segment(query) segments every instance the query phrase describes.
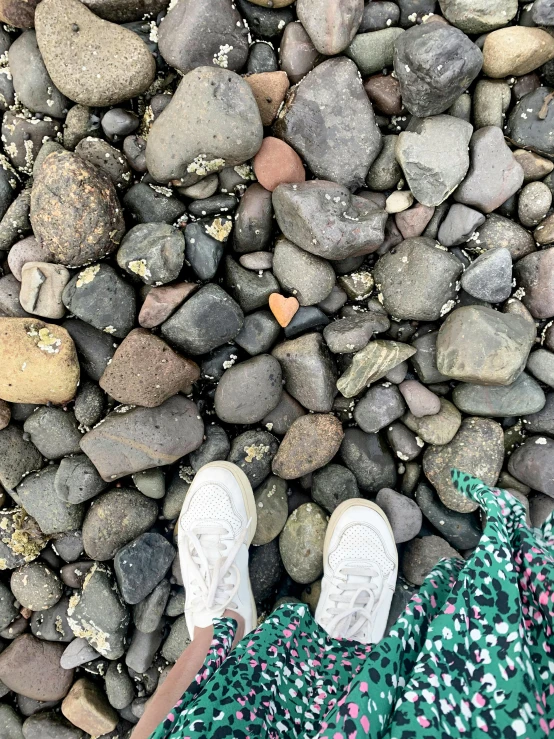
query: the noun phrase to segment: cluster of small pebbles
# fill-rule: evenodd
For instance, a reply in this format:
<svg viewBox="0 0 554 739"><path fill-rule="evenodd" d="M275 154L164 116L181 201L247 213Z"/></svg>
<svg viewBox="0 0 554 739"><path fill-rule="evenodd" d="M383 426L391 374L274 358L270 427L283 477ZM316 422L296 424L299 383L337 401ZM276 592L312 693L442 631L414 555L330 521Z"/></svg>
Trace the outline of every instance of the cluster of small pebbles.
<svg viewBox="0 0 554 739"><path fill-rule="evenodd" d="M251 578L260 620L285 600L317 605L326 525L337 504L359 496L376 500L389 517L399 549L400 573L390 623L441 557L467 557L479 541L483 525L476 505L455 491L449 474L453 466L509 491L526 507L531 525L539 526L554 506L554 2L542 0L188 0L0 0L0 107L2 111L0 175L0 731L1 739L127 739L149 700L189 641L174 527L195 472L208 461L229 460L244 470L256 493L258 525L250 554Z"/></svg>

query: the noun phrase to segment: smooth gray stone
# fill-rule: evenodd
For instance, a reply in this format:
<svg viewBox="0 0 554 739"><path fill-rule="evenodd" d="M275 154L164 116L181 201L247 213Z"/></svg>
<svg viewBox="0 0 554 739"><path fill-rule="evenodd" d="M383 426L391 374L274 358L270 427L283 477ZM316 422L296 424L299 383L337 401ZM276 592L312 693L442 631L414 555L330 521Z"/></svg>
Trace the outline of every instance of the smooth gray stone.
<svg viewBox="0 0 554 739"><path fill-rule="evenodd" d="M240 71L246 61L248 53L248 29L243 25L241 17L234 4L229 0L191 0L174 5L163 19L159 27L159 51L166 62L184 74L195 68L217 64L229 70Z"/></svg>
<svg viewBox="0 0 554 739"><path fill-rule="evenodd" d="M19 484L25 475L39 469L43 466L42 456L38 450L27 437L24 437L22 432L16 425L11 424L0 431L0 482L7 490L11 490Z"/></svg>
<svg viewBox="0 0 554 739"><path fill-rule="evenodd" d="M511 111L508 121L506 133L510 140L518 147L528 149L549 158L554 157L554 142L551 133L554 126L554 113L553 106L549 104L545 105L547 96L553 92L551 87L541 86L521 98ZM545 111L544 117L538 115L544 109Z"/></svg>
<svg viewBox="0 0 554 739"><path fill-rule="evenodd" d="M260 148L263 136L263 129L258 107L250 87L247 82L235 73L216 66L196 68L183 77L169 104L154 122L147 139L146 160L149 172L156 181L161 183L179 179L184 187L194 184L207 175L220 171L225 167L239 165L252 158ZM186 115L189 110L195 110L195 116Z"/></svg>
<svg viewBox="0 0 554 739"><path fill-rule="evenodd" d="M554 437L554 392L549 392L546 396L546 402L541 411L525 416L522 420L526 431L533 433L545 433Z"/></svg>
<svg viewBox="0 0 554 739"><path fill-rule="evenodd" d="M328 56L333 56L343 51L353 39L362 19L364 4L363 0L305 0L298 0L296 4L297 15L317 50L322 54Z"/></svg>
<svg viewBox="0 0 554 739"><path fill-rule="evenodd" d="M327 412L331 410L336 392L337 369L331 354L323 342L320 333L308 333L298 338L286 341L280 344L273 350L272 355L280 362L285 380L285 389L308 410L319 412Z"/></svg>
<svg viewBox="0 0 554 739"><path fill-rule="evenodd" d="M274 409L279 401L282 390L282 375L280 363L273 356L262 354L233 366L227 370L219 382L214 399L214 408L218 418L227 423L248 424L256 423L262 420L268 413Z"/></svg>
<svg viewBox="0 0 554 739"><path fill-rule="evenodd" d="M176 555L175 549L161 534L149 532L140 535L130 543L119 549L114 559L114 569L120 592L125 602L134 605L144 600L160 582L164 577L169 569Z"/></svg>
<svg viewBox="0 0 554 739"><path fill-rule="evenodd" d="M268 304L269 297L272 293L280 291L279 284L270 270L264 271L262 275L256 274L249 270L244 268L228 255L225 260L225 283L233 297L245 313L264 307Z"/></svg>
<svg viewBox="0 0 554 739"><path fill-rule="evenodd" d="M512 0L465 0L439 0L440 8L444 16L450 23L468 34L482 34L507 25L518 12L518 0Z"/></svg>
<svg viewBox="0 0 554 739"><path fill-rule="evenodd" d="M63 654L60 660L60 665L65 669L71 669L87 663L102 656L83 638L74 638L68 645Z"/></svg>
<svg viewBox="0 0 554 739"><path fill-rule="evenodd" d="M110 664L106 673L105 682L106 695L111 706L117 710L121 710L125 708L132 702L135 697L134 685L123 663L118 661L113 661Z"/></svg>
<svg viewBox="0 0 554 739"><path fill-rule="evenodd" d="M353 189L361 187L364 183L368 170L381 149L381 135L375 121L373 110L363 86L355 63L344 57L325 60L300 82L293 95L289 97L275 124L275 132L296 150L317 178L332 181ZM341 124L346 115L349 121L348 128Z"/></svg>
<svg viewBox="0 0 554 739"><path fill-rule="evenodd" d="M168 319L161 326L162 335L186 354L203 354L232 340L239 332L244 320L243 312L240 307L222 288L215 284L209 284L202 288L190 298Z"/></svg>
<svg viewBox="0 0 554 739"><path fill-rule="evenodd" d="M508 467L510 474L533 489L554 497L554 440L543 436L533 436L526 439L524 443L513 452L509 460Z"/></svg>
<svg viewBox="0 0 554 739"><path fill-rule="evenodd" d="M404 241L392 251L381 257L373 271L376 285L382 296L382 303L389 314L398 319L432 321L441 318L453 302L456 295L456 283L462 272L462 264L450 253L438 247L434 241L425 237L415 237Z"/></svg>
<svg viewBox="0 0 554 739"><path fill-rule="evenodd" d="M186 623L184 614L173 623L169 635L165 641L162 648L162 655L168 662L173 663L177 661L181 654L191 641L191 638Z"/></svg>
<svg viewBox="0 0 554 739"><path fill-rule="evenodd" d="M308 252L284 238L279 238L275 245L273 260L273 273L284 290L291 293L298 301L301 306L307 306L317 304L328 296L335 284L336 277L333 269L329 262Z"/></svg>
<svg viewBox="0 0 554 739"><path fill-rule="evenodd" d="M354 474L361 490L367 493L376 493L384 487L394 488L397 478L396 466L392 455L383 439L377 434L368 434L354 428L350 428L346 430L339 454L343 462Z"/></svg>
<svg viewBox="0 0 554 739"><path fill-rule="evenodd" d="M359 427L367 433L375 433L384 428L404 414L406 406L401 394L395 385L389 385L385 384L371 386L355 407L354 418Z"/></svg>
<svg viewBox="0 0 554 739"><path fill-rule="evenodd" d="M133 620L137 628L144 633L150 633L156 630L165 611L170 591L170 583L165 578L155 587L153 591L140 602L136 604L133 610Z"/></svg>
<svg viewBox="0 0 554 739"><path fill-rule="evenodd" d="M509 250L503 247L486 251L473 262L469 266L462 275L461 284L464 290L472 296L491 303L498 303L503 302L509 298L512 291L512 259Z"/></svg>
<svg viewBox="0 0 554 739"><path fill-rule="evenodd" d="M189 455L190 464L195 473L204 465L211 462L221 460L226 460L230 449L230 444L228 436L225 430L222 427L212 424L205 427L205 439L200 447Z"/></svg>
<svg viewBox="0 0 554 739"><path fill-rule="evenodd" d="M419 534L422 524L422 513L418 505L414 500L391 489L387 488L383 488L378 493L375 500L377 504L385 513L391 526L394 536L395 542L397 544L409 541Z"/></svg>
<svg viewBox="0 0 554 739"><path fill-rule="evenodd" d="M79 445L82 435L78 429L77 422L73 413L59 408L43 406L37 409L25 422L23 427L25 432L30 435L32 443L38 448L42 455L48 459L57 459L66 455L80 452Z"/></svg>
<svg viewBox="0 0 554 739"><path fill-rule="evenodd" d="M489 213L495 210L519 190L523 183L524 177L523 169L506 143L502 129L495 126L487 126L476 131L473 135L470 142L470 167L466 176L454 193L454 199L458 202L475 207L485 213Z"/></svg>
<svg viewBox="0 0 554 739"><path fill-rule="evenodd" d="M252 356L255 356L270 351L278 338L281 328L271 312L267 310L260 310L246 316L241 330L235 338L237 344Z"/></svg>
<svg viewBox="0 0 554 739"><path fill-rule="evenodd" d="M162 621L156 630L145 635L137 629L134 630L130 643L125 656L125 664L131 669L138 673L145 673L151 666L163 639L164 621Z"/></svg>
<svg viewBox="0 0 554 739"><path fill-rule="evenodd" d="M521 315L500 313L488 307L477 305L459 307L450 314L440 328L437 340L437 366L439 371L454 379L480 384L499 385L511 385L522 372L535 339L535 326Z"/></svg>
<svg viewBox="0 0 554 739"><path fill-rule="evenodd" d="M554 387L554 354L546 349L540 348L530 354L527 363L526 367L536 378L550 387ZM530 413L535 411L527 411Z"/></svg>
<svg viewBox="0 0 554 739"><path fill-rule="evenodd" d="M524 372L510 386L491 386L466 383L461 383L454 389L452 397L455 405L466 414L488 417L517 417L540 412L546 403L546 397L540 386L534 379Z"/></svg>
<svg viewBox="0 0 554 739"><path fill-rule="evenodd" d="M41 530L45 534L63 533L67 531L72 531L80 528L85 510L83 504L70 504L60 499L55 488L55 481L58 465L51 465L39 472L33 473L27 476L12 495L37 522Z"/></svg>
<svg viewBox="0 0 554 739"><path fill-rule="evenodd" d="M182 232L173 226L163 223L145 223L134 226L125 235L117 252L117 264L130 275L135 275L148 285L156 285L168 283L177 279L184 263L185 243Z"/></svg>
<svg viewBox="0 0 554 739"><path fill-rule="evenodd" d="M354 61L363 76L370 75L379 72L383 69L392 65L395 40L404 32L401 28L391 27L367 33L358 33L346 49L345 54Z"/></svg>
<svg viewBox="0 0 554 739"><path fill-rule="evenodd" d="M485 216L479 212L462 204L455 203L450 208L438 231L438 240L443 245L449 247L465 243L473 235L477 228L485 222Z"/></svg>
<svg viewBox="0 0 554 739"><path fill-rule="evenodd" d="M17 37L10 47L8 54L9 68L13 78L13 86L20 102L27 108L35 113L40 113L57 118L63 118L66 114L70 104L68 100L55 86L48 73L37 44L35 30L27 30Z"/></svg>

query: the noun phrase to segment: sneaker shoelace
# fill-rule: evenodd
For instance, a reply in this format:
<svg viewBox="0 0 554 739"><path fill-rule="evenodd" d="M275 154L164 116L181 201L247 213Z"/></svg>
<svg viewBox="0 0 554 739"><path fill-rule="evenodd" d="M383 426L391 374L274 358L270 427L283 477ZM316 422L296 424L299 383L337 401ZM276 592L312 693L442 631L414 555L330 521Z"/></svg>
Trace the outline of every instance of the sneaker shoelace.
<svg viewBox="0 0 554 739"><path fill-rule="evenodd" d="M338 570L332 582L332 588L328 597L330 601L337 605L327 607L326 612L331 618L326 627L329 634L338 638L355 639L373 619L375 606L381 589L381 573L377 568L371 565L343 565Z"/></svg>
<svg viewBox="0 0 554 739"><path fill-rule="evenodd" d="M248 528L248 524L225 554L225 538L234 535L232 528L228 523L222 521L211 523L205 522L185 531L187 566L191 571L191 578L194 591L191 598L191 607L193 611L200 609L221 613L228 608L238 607L233 599L240 586L240 573L234 562L236 556L244 541Z"/></svg>

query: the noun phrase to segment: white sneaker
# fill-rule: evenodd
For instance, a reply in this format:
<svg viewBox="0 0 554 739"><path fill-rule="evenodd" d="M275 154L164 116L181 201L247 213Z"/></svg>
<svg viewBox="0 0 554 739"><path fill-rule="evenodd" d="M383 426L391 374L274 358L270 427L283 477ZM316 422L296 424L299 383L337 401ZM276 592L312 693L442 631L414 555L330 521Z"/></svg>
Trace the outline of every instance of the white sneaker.
<svg viewBox="0 0 554 739"><path fill-rule="evenodd" d="M185 614L187 626L192 640L195 627L205 627L212 624L212 619L221 617L226 609L234 610L245 619L245 635L256 627L257 614L250 583L248 567L248 548L255 534L257 517L253 492L247 477L237 465L223 461L217 461L204 466L198 471L186 496L181 512L178 527L178 547L185 590Z"/></svg>
<svg viewBox="0 0 554 739"><path fill-rule="evenodd" d="M355 640L364 644L379 642L384 634L396 583L398 564L398 556L391 527L383 511L374 503L361 499L352 499L344 502L333 512L327 529L324 547L324 576L322 582L321 594L314 618L331 637Z"/></svg>

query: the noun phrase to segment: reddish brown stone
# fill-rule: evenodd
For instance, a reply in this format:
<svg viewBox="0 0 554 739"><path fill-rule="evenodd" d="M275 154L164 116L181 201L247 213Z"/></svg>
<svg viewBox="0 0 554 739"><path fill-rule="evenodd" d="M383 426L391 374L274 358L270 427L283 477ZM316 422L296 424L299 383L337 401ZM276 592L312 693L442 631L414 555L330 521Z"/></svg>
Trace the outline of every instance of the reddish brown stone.
<svg viewBox="0 0 554 739"><path fill-rule="evenodd" d="M60 665L60 660L66 645L40 640L29 634L23 634L14 640L0 655L0 679L10 690L29 698L40 701L54 701L61 700L68 692L73 680L74 670L63 669Z"/></svg>
<svg viewBox="0 0 554 739"><path fill-rule="evenodd" d="M364 87L369 98L377 111L386 115L401 115L403 108L399 81L390 75L377 74L368 78L364 83Z"/></svg>
<svg viewBox="0 0 554 739"><path fill-rule="evenodd" d="M253 161L254 171L259 182L266 190L273 192L279 184L288 183L299 183L305 181L305 171L301 159L294 149L283 140L273 137L265 137L262 144Z"/></svg>
<svg viewBox="0 0 554 739"><path fill-rule="evenodd" d="M252 74L245 78L251 88L259 108L261 118L264 126L270 126L276 117L280 107L290 86L289 80L286 72L281 71Z"/></svg>
<svg viewBox="0 0 554 739"><path fill-rule="evenodd" d="M517 262L514 269L517 281L518 287L522 289L523 294L521 300L535 318L546 319L554 317L554 248L548 248L528 255Z"/></svg>
<svg viewBox="0 0 554 739"><path fill-rule="evenodd" d="M62 704L62 713L71 723L94 737L110 733L116 728L118 721L118 715L110 705L105 695L98 685L85 678L81 678L72 687Z"/></svg>
<svg viewBox="0 0 554 739"><path fill-rule="evenodd" d="M161 339L153 335L145 329L134 329L127 336L118 348L99 381L100 386L110 395L122 403L150 407L156 407L179 392L190 392L193 384L200 375L199 366L194 362L184 358L175 352Z"/></svg>
<svg viewBox="0 0 554 739"><path fill-rule="evenodd" d="M434 214L435 208L432 206L425 206L419 202L409 209L396 213L395 218L396 225L404 238L405 239L420 236L423 232Z"/></svg>
<svg viewBox="0 0 554 739"><path fill-rule="evenodd" d="M172 314L181 303L198 289L199 285L195 283L176 283L152 288L148 293L145 299L139 314L138 319L139 324L144 328L152 328L161 324Z"/></svg>
<svg viewBox="0 0 554 739"><path fill-rule="evenodd" d="M35 10L40 0L0 0L0 20L17 28L29 29L34 27L34 20Z"/></svg>

